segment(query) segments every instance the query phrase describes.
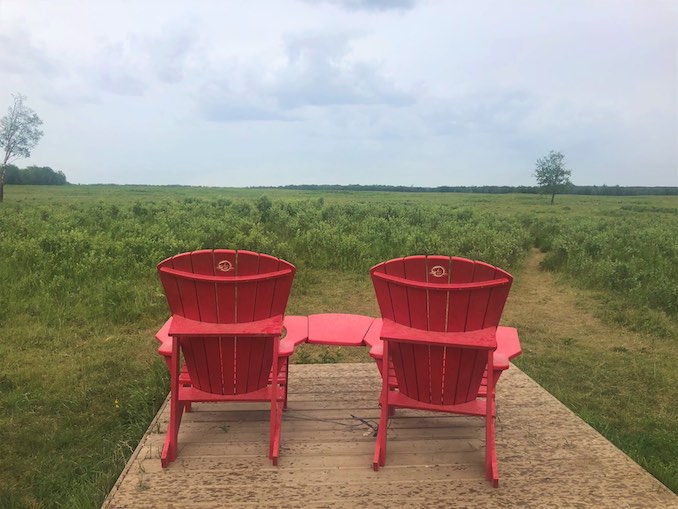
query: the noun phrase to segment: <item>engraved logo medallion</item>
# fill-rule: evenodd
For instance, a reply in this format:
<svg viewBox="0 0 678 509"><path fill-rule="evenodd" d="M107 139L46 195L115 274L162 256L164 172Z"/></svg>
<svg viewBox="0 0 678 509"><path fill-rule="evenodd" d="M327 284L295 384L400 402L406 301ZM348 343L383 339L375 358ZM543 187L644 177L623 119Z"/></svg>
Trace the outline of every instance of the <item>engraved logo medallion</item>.
<svg viewBox="0 0 678 509"><path fill-rule="evenodd" d="M216 268L221 271L223 272L227 272L233 270L233 266L231 262L227 260L223 260L218 263Z"/></svg>
<svg viewBox="0 0 678 509"><path fill-rule="evenodd" d="M444 267L438 265L431 268L430 273L432 275L435 277L442 277L447 276L447 272Z"/></svg>

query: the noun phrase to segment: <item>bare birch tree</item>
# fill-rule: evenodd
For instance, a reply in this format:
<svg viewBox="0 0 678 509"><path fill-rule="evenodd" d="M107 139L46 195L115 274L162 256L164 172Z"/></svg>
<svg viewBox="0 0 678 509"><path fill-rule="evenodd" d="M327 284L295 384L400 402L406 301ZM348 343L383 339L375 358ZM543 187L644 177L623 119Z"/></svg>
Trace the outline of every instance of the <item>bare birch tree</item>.
<svg viewBox="0 0 678 509"><path fill-rule="evenodd" d="M42 136L44 132L38 128L43 122L34 111L25 104L26 97L21 94L13 94L13 104L9 107L6 115L0 119L0 147L5 152L0 172L0 204L3 200L6 169L10 161L19 157L27 158Z"/></svg>

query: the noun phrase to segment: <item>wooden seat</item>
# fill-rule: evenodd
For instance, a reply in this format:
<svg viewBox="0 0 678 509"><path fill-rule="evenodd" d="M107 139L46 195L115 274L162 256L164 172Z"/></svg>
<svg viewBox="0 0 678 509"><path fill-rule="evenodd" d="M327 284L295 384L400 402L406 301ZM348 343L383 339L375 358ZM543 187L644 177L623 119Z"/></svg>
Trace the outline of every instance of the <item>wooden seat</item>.
<svg viewBox="0 0 678 509"><path fill-rule="evenodd" d="M283 318L295 272L293 264L271 256L247 251L221 250L203 250L180 254L165 260L158 265L158 270L172 316L156 336L161 340L161 352L167 356L171 375L170 421L161 457L163 468L177 457L178 434L183 412L194 402L251 401L266 401L271 403L269 456L275 466L278 460L282 411L286 399L287 363L295 345L290 340L281 348L281 335L283 331ZM182 369L180 359L182 355L185 363ZM294 328L302 326L294 321Z"/></svg>
<svg viewBox="0 0 678 509"><path fill-rule="evenodd" d="M397 407L480 416L485 417L486 439L486 478L498 487L494 426L496 373L508 367L508 358L521 352L515 329L505 328L501 333L505 354L496 356L498 325L513 277L503 270L484 263L461 258L441 256L413 256L383 262L370 270L382 318L382 325L379 334L380 344L376 339L376 327L370 330L364 340L372 346L370 354L381 362L380 369L382 374L381 413L373 464L375 471L385 464L388 421Z"/></svg>

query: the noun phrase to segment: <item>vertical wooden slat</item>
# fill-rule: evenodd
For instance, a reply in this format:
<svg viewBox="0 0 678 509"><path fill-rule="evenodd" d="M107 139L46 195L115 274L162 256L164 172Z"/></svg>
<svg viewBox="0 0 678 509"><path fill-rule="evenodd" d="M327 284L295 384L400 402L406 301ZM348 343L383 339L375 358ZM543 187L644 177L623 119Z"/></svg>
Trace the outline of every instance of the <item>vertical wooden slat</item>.
<svg viewBox="0 0 678 509"><path fill-rule="evenodd" d="M246 381L245 392L249 392L257 390L261 372L261 360L264 353L264 346L261 341L269 342L265 339L259 338L248 337L240 339L247 341L250 350L249 359L247 363L246 370L241 374Z"/></svg>
<svg viewBox="0 0 678 509"><path fill-rule="evenodd" d="M460 332L465 330L469 301L469 292L450 292L447 323L447 332ZM474 271L474 265L472 261L467 259L451 257L450 280L451 283L465 283L472 282Z"/></svg>
<svg viewBox="0 0 678 509"><path fill-rule="evenodd" d="M195 281L196 297L197 298L201 321L213 323L218 322L218 315L217 302L215 298L216 292L216 285L214 281ZM193 273L214 276L214 265L211 251L198 251L191 254L191 264Z"/></svg>
<svg viewBox="0 0 678 509"><path fill-rule="evenodd" d="M465 330L477 330L483 328L488 305L490 297L491 289L475 289L470 293L470 297L467 314ZM481 262L475 262L473 282L488 281L494 279L495 267Z"/></svg>
<svg viewBox="0 0 678 509"><path fill-rule="evenodd" d="M171 314L178 314L183 316L184 313L182 300L177 283L177 278L171 275L159 271L160 267L174 268L171 258L158 264L159 275L170 310Z"/></svg>
<svg viewBox="0 0 678 509"><path fill-rule="evenodd" d="M265 318L270 317L276 288L279 279L275 279L263 280L258 282L255 296L256 300L254 304L253 320L259 320ZM279 262L277 258L261 254L263 255L259 255L258 273L262 274L277 271L279 266Z"/></svg>
<svg viewBox="0 0 678 509"><path fill-rule="evenodd" d="M250 361L251 343L248 338L235 337L235 387L235 394L241 394L247 392Z"/></svg>
<svg viewBox="0 0 678 509"><path fill-rule="evenodd" d="M278 259L279 265L277 270L290 269L291 272L287 275L278 279L276 283L271 312L270 316L283 315L286 308L291 291L296 269L292 264Z"/></svg>
<svg viewBox="0 0 678 509"><path fill-rule="evenodd" d="M235 376L236 378L235 361L236 338L232 337L220 337L219 340L221 356L222 381L223 393L226 394L235 394Z"/></svg>
<svg viewBox="0 0 678 509"><path fill-rule="evenodd" d="M412 358L409 359L409 363L413 364L415 371L417 391L416 394L416 399L420 401L430 402L431 398L430 360L429 357L429 345L412 345L411 352Z"/></svg>
<svg viewBox="0 0 678 509"><path fill-rule="evenodd" d="M206 374L202 375L203 390L213 393L222 393L223 389L222 379L221 358L219 343L217 338L203 338L198 341L194 341L193 346L194 352L200 343L205 351L196 357L204 360ZM201 321L213 323L218 322L218 310L216 296L216 283L212 281L195 281L196 295ZM194 251L190 254L192 273L214 276L214 265L213 254L211 250Z"/></svg>
<svg viewBox="0 0 678 509"><path fill-rule="evenodd" d="M407 289L400 284L389 283L388 286L393 312L393 320L402 325L411 326L409 307L407 293ZM400 258L388 262L384 267L385 273L399 277L405 277L404 259Z"/></svg>
<svg viewBox="0 0 678 509"><path fill-rule="evenodd" d="M470 377L470 381L464 401L471 401L477 398L478 392L483 379L483 376L487 367L487 352L482 350L478 350L474 365Z"/></svg>
<svg viewBox="0 0 678 509"><path fill-rule="evenodd" d="M438 404L442 404L443 380L445 356L444 357L445 347L432 345L429 352L430 362L431 403Z"/></svg>
<svg viewBox="0 0 678 509"><path fill-rule="evenodd" d="M428 330L446 332L449 291L433 290L428 291ZM427 259L427 269L428 281L435 283L450 283L450 257L430 256Z"/></svg>
<svg viewBox="0 0 678 509"><path fill-rule="evenodd" d="M212 250L200 250L198 251L194 251L189 254L191 261L192 273L211 276L215 274L215 269L214 265L213 252Z"/></svg>
<svg viewBox="0 0 678 509"><path fill-rule="evenodd" d="M221 282L217 280L216 293L218 316L217 323L235 323L236 309L236 290L235 283L231 282ZM214 273L217 279L220 277L232 277L236 275L236 252L232 250L213 250L213 263Z"/></svg>
<svg viewBox="0 0 678 509"><path fill-rule="evenodd" d="M258 377L254 378L254 384L251 390L257 390L267 386L269 375L273 366L273 342L278 340L272 336L265 338L257 338L257 340L261 345L259 363L254 363L258 373Z"/></svg>
<svg viewBox="0 0 678 509"><path fill-rule="evenodd" d="M192 384L199 389L209 391L209 380L207 362L204 346L204 339L196 337L181 337L180 343L184 358L184 361L188 369Z"/></svg>
<svg viewBox="0 0 678 509"><path fill-rule="evenodd" d="M419 329L428 330L428 313L427 290L418 288L406 288L407 296L407 302L409 310L410 326ZM404 277L409 280L421 282L427 282L427 268L425 256L412 256L403 259Z"/></svg>
<svg viewBox="0 0 678 509"><path fill-rule="evenodd" d="M394 320L394 313L388 283L373 276L372 280L377 300L382 318ZM385 263L381 263L371 269L371 273L385 273Z"/></svg>
<svg viewBox="0 0 678 509"><path fill-rule="evenodd" d="M194 281L189 280L182 278L176 278L178 290L181 296L184 317L195 320L200 320L201 318L199 305ZM190 253L185 253L177 256L172 259L173 269L189 272L193 271L190 257Z"/></svg>
<svg viewBox="0 0 678 509"><path fill-rule="evenodd" d="M457 379L457 383L454 392L454 403L456 404L465 402L471 383L471 379L479 357L484 359L486 355L484 351L476 349L462 348L460 352L459 371Z"/></svg>
<svg viewBox="0 0 678 509"><path fill-rule="evenodd" d="M488 327L495 327L499 325L501 317L511 286L512 280L512 276L506 272L500 269L496 269L493 279L507 278L510 281L508 283L499 287L496 287L491 290L488 304L483 324L483 328Z"/></svg>
<svg viewBox="0 0 678 509"><path fill-rule="evenodd" d="M461 352L459 348L449 347L445 347L445 367L443 384L442 397L443 404L448 405L454 403L458 378L460 369L461 356Z"/></svg>
<svg viewBox="0 0 678 509"><path fill-rule="evenodd" d="M253 321L257 295L257 282L240 282L236 284L237 300L237 306L236 319L237 323L241 323ZM236 275L241 276L254 275L258 274L259 260L259 254L247 251L237 251L237 262Z"/></svg>
<svg viewBox="0 0 678 509"><path fill-rule="evenodd" d="M405 369L403 362L403 354L401 351L401 345L403 344L395 341L388 341L389 345L388 350L392 360L399 390L404 394L409 395L411 392L406 376Z"/></svg>

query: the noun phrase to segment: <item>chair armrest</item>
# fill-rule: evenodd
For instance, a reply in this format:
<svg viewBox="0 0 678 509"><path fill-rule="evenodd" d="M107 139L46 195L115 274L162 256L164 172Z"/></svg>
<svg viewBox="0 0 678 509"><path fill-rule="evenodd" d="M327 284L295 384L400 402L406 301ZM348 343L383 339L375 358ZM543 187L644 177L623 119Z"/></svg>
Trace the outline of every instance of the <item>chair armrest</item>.
<svg viewBox="0 0 678 509"><path fill-rule="evenodd" d="M286 316L283 322L283 326L286 332L285 337L279 342L279 357L288 357L293 354L294 348L308 339L308 318L305 316L296 316Z"/></svg>
<svg viewBox="0 0 678 509"><path fill-rule="evenodd" d="M509 369L509 362L508 358L504 355L500 353L495 352L493 356L493 366L495 371L499 370L501 371Z"/></svg>
<svg viewBox="0 0 678 509"><path fill-rule="evenodd" d="M169 335L169 331L172 320L171 316L163 325L160 330L156 333L155 338L160 344L157 352L165 357L170 357L172 350L172 339Z"/></svg>
<svg viewBox="0 0 678 509"><path fill-rule="evenodd" d="M483 329L461 332L447 332L431 331L414 328L399 324L389 319L383 319L383 324L380 336L384 339L413 343L432 344L438 344L444 346L449 346L495 350L497 345L496 334L496 327L490 327Z"/></svg>
<svg viewBox="0 0 678 509"><path fill-rule="evenodd" d="M502 355L507 359L510 360L522 353L522 352L517 329L510 327L499 326L497 329L496 339L497 337L497 348L495 352L495 359L498 353Z"/></svg>
<svg viewBox="0 0 678 509"><path fill-rule="evenodd" d="M177 315L173 317L169 330L169 336L249 336L253 337L270 336L279 336L282 332L282 316L278 315L267 319L249 322L226 324L204 322L188 319Z"/></svg>
<svg viewBox="0 0 678 509"><path fill-rule="evenodd" d="M373 322L366 334L363 340L366 345L370 347L369 355L375 360L382 359L383 355L383 341L381 338L381 331L383 322L381 318L376 318Z"/></svg>

